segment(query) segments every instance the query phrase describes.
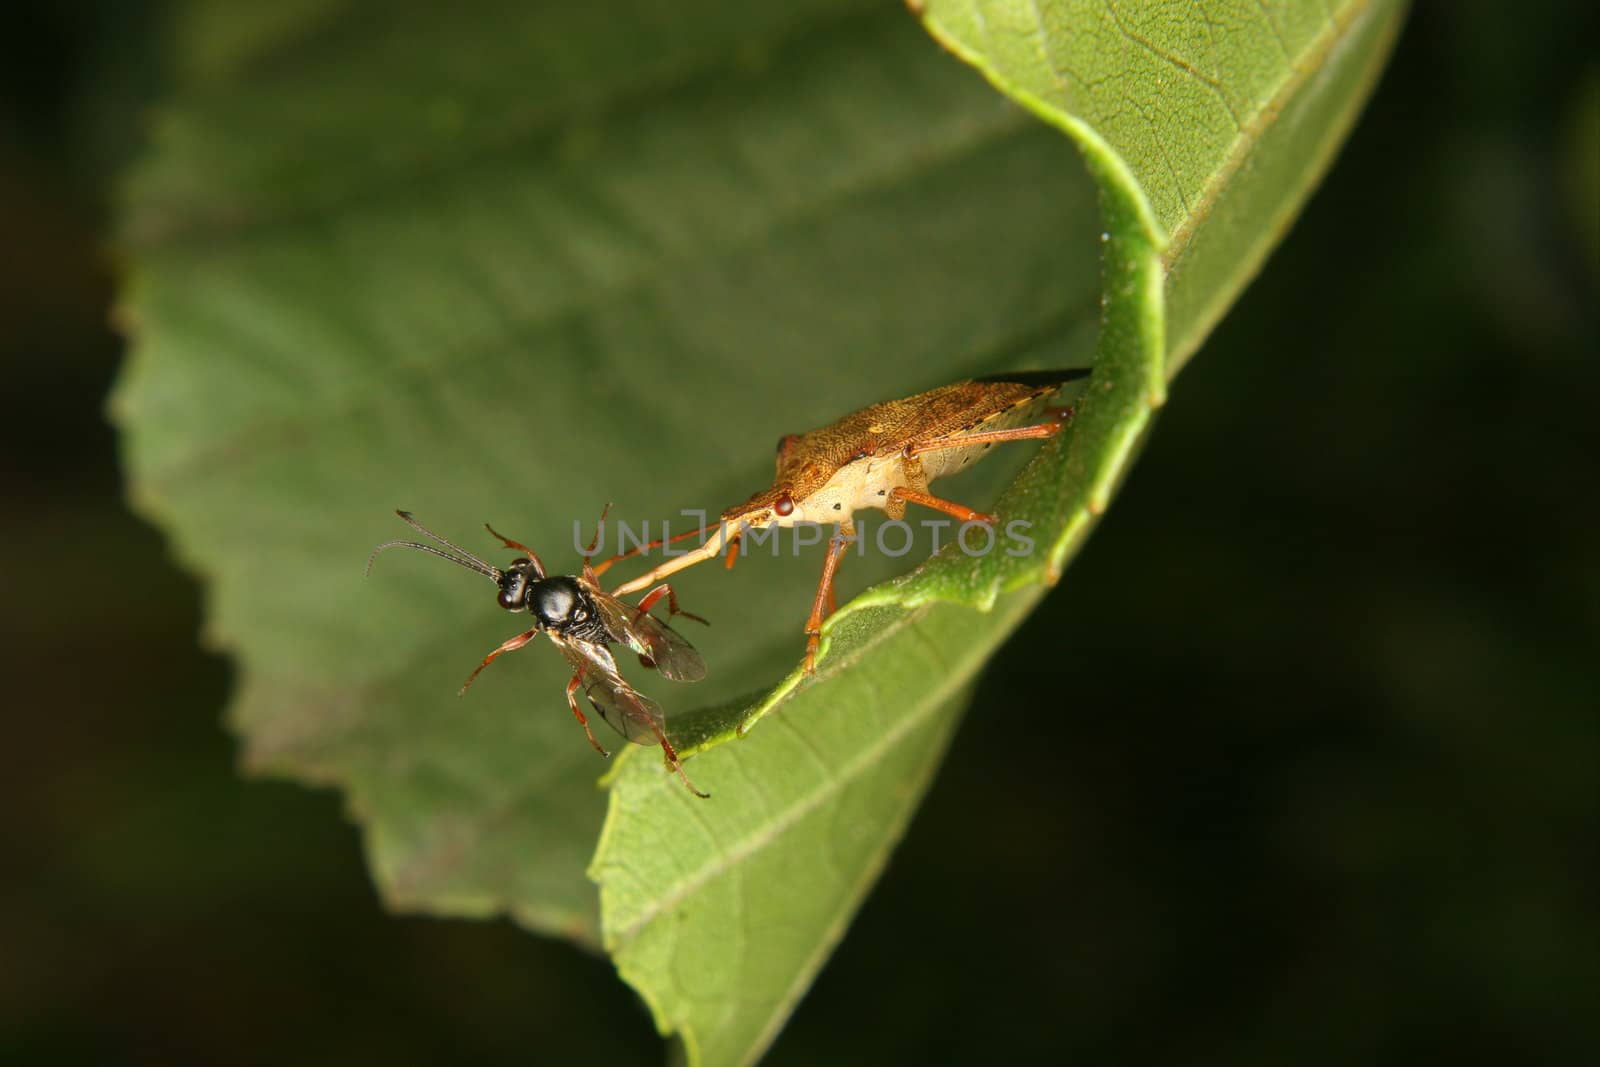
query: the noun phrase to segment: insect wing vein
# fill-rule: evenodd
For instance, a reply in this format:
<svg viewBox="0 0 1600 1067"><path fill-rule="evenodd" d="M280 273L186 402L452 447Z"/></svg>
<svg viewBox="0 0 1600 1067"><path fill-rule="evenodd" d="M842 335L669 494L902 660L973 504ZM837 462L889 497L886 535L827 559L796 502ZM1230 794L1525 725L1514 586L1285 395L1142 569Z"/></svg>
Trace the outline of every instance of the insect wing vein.
<svg viewBox="0 0 1600 1067"><path fill-rule="evenodd" d="M635 690L622 678L609 651L604 646L558 639L557 644L577 672L582 676L581 687L589 703L605 722L627 741L642 745L656 744L664 723L664 713L656 702Z"/></svg>
<svg viewBox="0 0 1600 1067"><path fill-rule="evenodd" d="M669 680L691 682L703 679L708 671L703 658L684 637L650 614L642 614L624 601L609 595L596 595L595 600L611 632L635 652L650 659L661 674Z"/></svg>

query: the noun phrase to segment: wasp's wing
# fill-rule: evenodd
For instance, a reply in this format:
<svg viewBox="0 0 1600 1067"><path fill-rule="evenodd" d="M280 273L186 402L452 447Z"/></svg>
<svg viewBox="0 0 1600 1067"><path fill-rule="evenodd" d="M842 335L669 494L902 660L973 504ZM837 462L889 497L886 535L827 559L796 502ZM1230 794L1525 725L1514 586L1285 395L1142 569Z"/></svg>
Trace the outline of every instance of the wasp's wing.
<svg viewBox="0 0 1600 1067"><path fill-rule="evenodd" d="M703 679L708 671L701 656L686 639L660 620L609 594L590 590L610 633L646 660L666 678L676 681L694 682Z"/></svg>
<svg viewBox="0 0 1600 1067"><path fill-rule="evenodd" d="M562 640L556 642L581 679L580 685L589 703L602 719L627 741L642 745L657 745L664 734L664 714L657 702L635 690L621 677L609 652L603 645Z"/></svg>

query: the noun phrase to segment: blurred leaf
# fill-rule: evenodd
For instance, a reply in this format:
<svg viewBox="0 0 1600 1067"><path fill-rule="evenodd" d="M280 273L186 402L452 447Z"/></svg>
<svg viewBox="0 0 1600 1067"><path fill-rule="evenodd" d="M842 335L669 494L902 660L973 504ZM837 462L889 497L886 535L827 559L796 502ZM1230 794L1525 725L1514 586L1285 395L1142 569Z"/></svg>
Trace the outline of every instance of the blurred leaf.
<svg viewBox="0 0 1600 1067"><path fill-rule="evenodd" d="M735 15L726 5L634 10L626 42L609 41L610 21L562 5L544 13L489 6L450 20L420 6L386 16L383 32L343 4L240 67L236 80L211 79L156 116L157 146L132 177L125 228L135 270L122 310L137 344L115 399L135 501L170 529L181 555L209 580L209 635L239 658L242 684L231 713L251 768L344 787L366 834L376 881L392 906L468 916L509 911L531 926L598 942L594 888L583 875L604 815L599 764L564 707L560 658L537 647L499 663L459 702L455 688L485 651L516 630L475 576L419 554L384 556L370 582L360 576L370 546L407 532L391 511L405 506L446 535L487 552L486 518L567 568L606 500L636 527L726 499L764 476L776 425L816 425L845 407L998 367L1074 357L1059 341L1075 325L1083 363L1095 316L1093 200L1068 147L949 63L898 10L817 3ZM652 680L653 692L674 713L767 686L795 663L816 560L749 560L734 582L698 582L691 605L717 624L696 637L714 672L694 690ZM844 591L904 567L895 559L867 559L846 571ZM1008 198L1006 211L971 209Z"/></svg>
<svg viewBox="0 0 1600 1067"><path fill-rule="evenodd" d="M1240 0L1200 0L1192 4L1075 0L1035 3L1009 0L916 0L911 0L936 38L1042 119L1118 155L1148 208L1150 226L1163 235L1170 375L1194 353L1276 244L1327 167L1381 70L1405 15L1404 0L1291 0L1271 3Z"/></svg>
<svg viewBox="0 0 1600 1067"><path fill-rule="evenodd" d="M1567 210L1572 222L1577 244L1587 260L1592 282L1600 282L1600 199L1594 192L1600 185L1600 65L1590 67L1574 91L1562 146L1561 175Z"/></svg>
<svg viewBox="0 0 1600 1067"><path fill-rule="evenodd" d="M1080 140L1094 183L1065 139L1024 116L930 44L903 11L849 0L749 6L701 1L675 5L474 5L447 18L423 5L299 4L262 44L214 8L185 34L197 83L155 120L156 146L131 179L124 231L135 269L123 312L138 342L115 399L135 499L209 583L209 633L241 662L241 687L231 713L253 768L343 787L366 831L374 876L391 906L478 917L506 911L532 927L598 941L593 890L581 876L602 818L597 762L564 708L560 657L534 648L498 663L460 703L454 689L483 653L515 630L477 577L416 553L385 556L371 582L359 580L366 549L400 533L396 505L470 547L484 518L566 569L605 501L634 526L695 506L714 512L765 484L776 434L821 425L856 407L989 371L1096 361L1073 431L1041 449L999 503L1004 516L1029 520L1043 552L1024 558L949 552L850 603L829 623L819 679L767 688L795 664L819 557L744 561L733 575L686 573L679 592L716 625L695 634L713 677L690 691L650 678L712 801L692 801L646 752L621 763L594 872L602 887L605 940L625 974L702 1063L758 1057L827 956L914 810L984 660L1026 612L1105 506L1162 394L1163 370L1187 354L1252 272L1331 154L1392 34L1397 6L1349 4L1301 40L1287 4L1266 22L1237 21L1222 97L1242 120L1232 136L1208 136L1169 188L1152 181L1189 127L1099 132L1074 98L1016 94ZM1092 53L1094 78L1147 115L1173 79L1146 71L1151 48L1123 28ZM1008 89L1026 32L993 46L998 5L971 42L937 3L926 14L937 35ZM954 499L990 501L1026 448L948 483ZM894 574L902 561L875 555L847 561L842 592ZM739 744L718 744L781 702L781 712ZM1060 14L1099 28L1121 8Z"/></svg>

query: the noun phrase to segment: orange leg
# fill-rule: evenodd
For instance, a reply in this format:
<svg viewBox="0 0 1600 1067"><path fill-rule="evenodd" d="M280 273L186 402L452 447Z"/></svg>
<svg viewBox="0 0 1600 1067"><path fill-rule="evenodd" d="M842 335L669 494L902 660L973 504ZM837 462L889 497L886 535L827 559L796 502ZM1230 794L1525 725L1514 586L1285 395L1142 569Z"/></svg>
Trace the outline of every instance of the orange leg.
<svg viewBox="0 0 1600 1067"><path fill-rule="evenodd" d="M577 720L583 728L590 743L603 757L609 758L610 753L598 743L591 731L586 718L581 711L574 695L582 683L582 672L578 671L569 682L566 689L566 698L573 713Z"/></svg>
<svg viewBox="0 0 1600 1067"><path fill-rule="evenodd" d="M823 620L831 613L834 600L833 585L837 568L848 543L838 528L830 540L821 579L805 629L808 639L804 667L805 674L814 674L815 655L820 642L820 633Z"/></svg>
<svg viewBox="0 0 1600 1067"><path fill-rule="evenodd" d="M608 503L603 509L600 518L597 522L596 531L585 551L582 561L584 575L594 584L598 585L597 578L597 572L591 568L590 561L601 538L604 522L612 504Z"/></svg>
<svg viewBox="0 0 1600 1067"><path fill-rule="evenodd" d="M950 436L908 444L903 451L907 459L936 451L967 447L971 445L1053 437L1060 433L1073 413L1071 408L1051 408L1047 411L1053 416L1052 421L1023 427Z"/></svg>
<svg viewBox="0 0 1600 1067"><path fill-rule="evenodd" d="M964 523L969 522L992 523L995 516L978 512L959 504L935 497L927 493L905 487L897 487L891 491L889 499L893 501L904 501L918 504L944 512L951 515Z"/></svg>
<svg viewBox="0 0 1600 1067"><path fill-rule="evenodd" d="M725 569L731 570L738 556L740 541L739 535L735 534L729 539L728 550L725 565Z"/></svg>
<svg viewBox="0 0 1600 1067"><path fill-rule="evenodd" d="M714 527L704 526L695 530L688 531L668 538L654 540L623 553L606 559L592 569L596 576L603 573L614 564L623 560L639 555L647 550L701 535Z"/></svg>
<svg viewBox="0 0 1600 1067"><path fill-rule="evenodd" d="M485 523L485 528L492 535L501 541L508 548L523 554L534 564L540 577L544 576L547 572L542 562L532 549L520 543L507 538L496 531L489 524Z"/></svg>
<svg viewBox="0 0 1600 1067"><path fill-rule="evenodd" d="M707 619L683 610L679 607L674 591L669 583L662 583L645 596L638 604L636 619L647 614L663 595L667 598L670 618L682 616L709 626Z"/></svg>
<svg viewBox="0 0 1600 1067"><path fill-rule="evenodd" d="M540 631L536 628L513 637L502 643L496 650L492 651L468 677L459 691L458 695L463 695L482 670L501 654L519 649L533 639Z"/></svg>
<svg viewBox="0 0 1600 1067"><path fill-rule="evenodd" d="M709 799L710 794L701 791L693 785L682 768L681 761L673 746L660 729L655 728L656 737L662 748L664 761L669 768L674 771L689 791L696 796L703 799Z"/></svg>

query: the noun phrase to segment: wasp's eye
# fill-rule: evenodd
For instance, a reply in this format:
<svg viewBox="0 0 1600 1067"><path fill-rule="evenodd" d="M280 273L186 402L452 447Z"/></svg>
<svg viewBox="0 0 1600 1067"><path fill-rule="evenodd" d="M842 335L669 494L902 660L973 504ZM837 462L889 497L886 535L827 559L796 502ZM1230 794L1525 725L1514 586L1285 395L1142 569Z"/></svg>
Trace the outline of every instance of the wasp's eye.
<svg viewBox="0 0 1600 1067"><path fill-rule="evenodd" d="M774 505L774 510L777 515L785 517L793 513L794 509L794 502L788 493L783 493L777 500Z"/></svg>
<svg viewBox="0 0 1600 1067"><path fill-rule="evenodd" d="M522 609L526 588L526 580L519 574L510 574L502 584L497 599L499 606L508 611L516 611Z"/></svg>

